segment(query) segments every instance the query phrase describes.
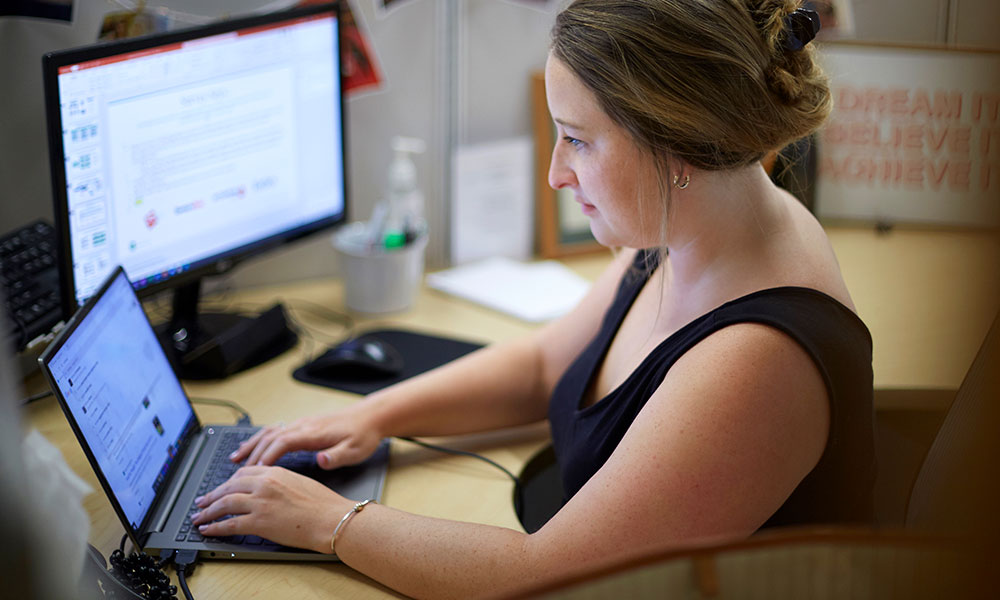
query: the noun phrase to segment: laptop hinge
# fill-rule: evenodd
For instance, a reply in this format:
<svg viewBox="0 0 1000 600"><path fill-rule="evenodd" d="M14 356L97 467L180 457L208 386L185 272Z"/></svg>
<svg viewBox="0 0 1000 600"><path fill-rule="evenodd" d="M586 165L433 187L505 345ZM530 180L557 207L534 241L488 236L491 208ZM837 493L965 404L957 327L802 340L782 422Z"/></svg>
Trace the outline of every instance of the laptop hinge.
<svg viewBox="0 0 1000 600"><path fill-rule="evenodd" d="M206 441L207 435L202 434L196 436L191 447L185 455L186 460L177 476L172 480L178 483L173 486L168 495L160 505L157 518L148 531L155 532L162 532L181 492L185 486L183 484L188 478Z"/></svg>

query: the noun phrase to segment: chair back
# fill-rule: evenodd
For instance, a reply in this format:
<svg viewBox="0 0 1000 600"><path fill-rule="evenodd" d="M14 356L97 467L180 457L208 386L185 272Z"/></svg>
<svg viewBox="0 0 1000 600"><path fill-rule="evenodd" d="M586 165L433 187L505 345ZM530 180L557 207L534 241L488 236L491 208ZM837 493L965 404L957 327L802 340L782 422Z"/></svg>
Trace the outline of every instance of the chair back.
<svg viewBox="0 0 1000 600"><path fill-rule="evenodd" d="M998 314L953 401L923 461L911 491L905 521L906 527L920 530L997 537L1000 533L1000 406L1000 314Z"/></svg>

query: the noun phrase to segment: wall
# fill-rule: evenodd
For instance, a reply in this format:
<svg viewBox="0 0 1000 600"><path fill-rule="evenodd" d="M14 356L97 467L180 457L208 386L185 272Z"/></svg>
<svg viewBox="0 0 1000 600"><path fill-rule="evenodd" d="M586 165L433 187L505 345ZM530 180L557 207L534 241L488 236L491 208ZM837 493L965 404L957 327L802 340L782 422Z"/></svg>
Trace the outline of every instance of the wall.
<svg viewBox="0 0 1000 600"><path fill-rule="evenodd" d="M355 16L363 30L367 31L383 72L384 88L350 96L346 104L348 156L349 220L367 220L377 200L384 197L386 173L392 157L390 143L393 136L400 135L421 138L427 142L427 152L414 158L426 199L426 209L431 235L426 252L428 265L439 266L446 263L447 172L442 168L447 162L452 108L451 78L447 57L450 52L448 29L455 0L421 0L405 2L385 14L377 13L374 1L354 0L352 4ZM233 284L241 287L337 274L337 265L327 235L321 234L282 251L269 253L238 268L231 277Z"/></svg>
<svg viewBox="0 0 1000 600"><path fill-rule="evenodd" d="M554 12L565 0L520 3L506 0L409 0L384 15L377 13L374 0L352 0L353 9L362 26L369 31L388 83L385 89L350 98L348 105L350 219L366 219L383 190L384 175L390 159L389 140L398 133L428 140L428 152L416 161L425 190L432 238L428 248L428 266L446 266L451 147L531 134L528 86L530 73L543 67ZM0 231L12 228L39 217L51 218L51 196L41 101L40 56L43 51L91 42L95 38L101 16L115 6L105 0L77 0L75 21L69 25L0 17L0 80L7 84L0 98L0 220ZM945 42L979 45L1000 44L1000 4L994 0L854 0L854 18L858 38L898 41ZM337 268L325 235L239 267L232 279L239 286L334 274ZM268 1L222 0L206 3L195 0L151 0L149 5L167 5L194 13L215 10L218 14L277 4Z"/></svg>
<svg viewBox="0 0 1000 600"><path fill-rule="evenodd" d="M44 52L85 44L96 39L102 15L108 5L101 0L78 0L72 24L31 19L0 17L0 79L4 88L0 96L0 181L4 182L0 194L0 230L5 231L40 217L52 221L52 206L41 78L41 57Z"/></svg>

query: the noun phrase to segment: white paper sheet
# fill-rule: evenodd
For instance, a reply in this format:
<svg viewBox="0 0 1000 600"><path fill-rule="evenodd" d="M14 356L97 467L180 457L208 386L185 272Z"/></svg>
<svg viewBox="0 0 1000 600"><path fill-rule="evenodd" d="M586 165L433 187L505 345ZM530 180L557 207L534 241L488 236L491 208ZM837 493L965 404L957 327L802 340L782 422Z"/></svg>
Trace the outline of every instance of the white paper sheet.
<svg viewBox="0 0 1000 600"><path fill-rule="evenodd" d="M518 138L480 145L460 147L454 155L453 183L454 197L451 218L451 254L453 262L459 265L492 256L503 256L526 260L532 253L533 193L533 145L530 138Z"/></svg>
<svg viewBox="0 0 1000 600"><path fill-rule="evenodd" d="M590 286L590 282L556 261L526 263L502 257L495 257L427 275L426 282L431 287L489 307L529 322L544 322L566 314L581 300Z"/></svg>

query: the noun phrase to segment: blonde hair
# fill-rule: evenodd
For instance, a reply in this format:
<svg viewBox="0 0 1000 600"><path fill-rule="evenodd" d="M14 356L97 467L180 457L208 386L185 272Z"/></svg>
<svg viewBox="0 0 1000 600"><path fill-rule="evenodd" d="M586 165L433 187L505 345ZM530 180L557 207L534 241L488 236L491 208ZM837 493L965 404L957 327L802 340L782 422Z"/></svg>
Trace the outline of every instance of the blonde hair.
<svg viewBox="0 0 1000 600"><path fill-rule="evenodd" d="M652 154L660 171L666 175L671 158L681 159L699 169L718 170L748 165L819 128L831 109L831 99L826 79L814 59L811 45L797 51L785 50L786 17L802 4L799 0L577 0L558 15L552 33L552 55L565 64L594 93L604 111L630 134L637 145Z"/></svg>

